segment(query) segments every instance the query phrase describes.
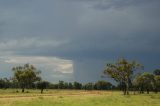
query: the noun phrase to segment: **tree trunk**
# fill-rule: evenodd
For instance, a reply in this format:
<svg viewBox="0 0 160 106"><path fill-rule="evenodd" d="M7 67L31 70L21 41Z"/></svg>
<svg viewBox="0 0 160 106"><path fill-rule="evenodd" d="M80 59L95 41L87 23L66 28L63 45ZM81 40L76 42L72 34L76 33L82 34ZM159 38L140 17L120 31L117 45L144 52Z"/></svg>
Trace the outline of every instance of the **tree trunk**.
<svg viewBox="0 0 160 106"><path fill-rule="evenodd" d="M125 95L126 95L126 91L125 88L123 92L124 94Z"/></svg>
<svg viewBox="0 0 160 106"><path fill-rule="evenodd" d="M24 93L24 88L22 88L22 93Z"/></svg>
<svg viewBox="0 0 160 106"><path fill-rule="evenodd" d="M143 86L141 86L140 90L140 94L143 94L144 93Z"/></svg>
<svg viewBox="0 0 160 106"><path fill-rule="evenodd" d="M126 83L124 82L120 82L120 90L122 90L124 95L126 95Z"/></svg>
<svg viewBox="0 0 160 106"><path fill-rule="evenodd" d="M129 85L127 81L126 88L126 94L129 95Z"/></svg>
<svg viewBox="0 0 160 106"><path fill-rule="evenodd" d="M41 95L43 93L43 89L41 89Z"/></svg>
<svg viewBox="0 0 160 106"><path fill-rule="evenodd" d="M123 90L125 96L127 92L126 91L126 86L127 85L123 86Z"/></svg>
<svg viewBox="0 0 160 106"><path fill-rule="evenodd" d="M149 94L149 89L147 89L147 94Z"/></svg>
<svg viewBox="0 0 160 106"><path fill-rule="evenodd" d="M129 95L129 80L128 78L125 84L126 90L126 94Z"/></svg>
<svg viewBox="0 0 160 106"><path fill-rule="evenodd" d="M133 88L134 92L133 93L135 96L136 92L136 88Z"/></svg>

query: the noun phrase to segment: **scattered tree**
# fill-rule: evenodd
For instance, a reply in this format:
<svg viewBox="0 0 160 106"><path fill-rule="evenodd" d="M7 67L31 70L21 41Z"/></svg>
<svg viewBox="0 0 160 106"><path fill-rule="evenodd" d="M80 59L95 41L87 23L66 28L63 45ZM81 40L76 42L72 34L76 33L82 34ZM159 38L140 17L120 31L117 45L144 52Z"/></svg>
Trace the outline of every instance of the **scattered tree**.
<svg viewBox="0 0 160 106"><path fill-rule="evenodd" d="M123 90L124 94L124 95L129 94L129 85L134 71L140 68L142 68L142 66L138 63L134 61L130 62L129 62L125 59L120 59L114 64L107 64L105 68L104 73L106 75L108 75L116 81L120 83L126 84L125 85Z"/></svg>
<svg viewBox="0 0 160 106"><path fill-rule="evenodd" d="M134 80L134 85L138 87L140 91L140 93L144 93L144 88L146 90L149 95L149 91L153 89L154 83L154 75L150 73L146 72L143 73L138 75L137 76Z"/></svg>
<svg viewBox="0 0 160 106"><path fill-rule="evenodd" d="M68 89L73 89L73 85L70 81L68 84Z"/></svg>
<svg viewBox="0 0 160 106"><path fill-rule="evenodd" d="M39 72L34 66L29 64L25 64L24 66L20 66L14 67L12 69L14 73L14 78L18 83L22 89L22 91L23 93L25 88L29 88L33 83L40 80L41 79L38 75L40 74L40 70Z"/></svg>
<svg viewBox="0 0 160 106"><path fill-rule="evenodd" d="M90 82L90 83L85 84L84 87L85 90L93 90L94 88L94 84Z"/></svg>
<svg viewBox="0 0 160 106"><path fill-rule="evenodd" d="M96 88L94 89L101 90L110 90L112 86L112 84L108 82L104 81L99 81L97 82L96 82L94 86Z"/></svg>
<svg viewBox="0 0 160 106"><path fill-rule="evenodd" d="M49 82L45 81L41 81L37 83L37 88L41 90L41 94L42 94L44 89L45 89L49 86Z"/></svg>
<svg viewBox="0 0 160 106"><path fill-rule="evenodd" d="M65 88L64 85L64 81L59 81L58 88L60 89L64 89Z"/></svg>
<svg viewBox="0 0 160 106"><path fill-rule="evenodd" d="M82 89L82 84L78 82L74 82L73 85L74 89Z"/></svg>

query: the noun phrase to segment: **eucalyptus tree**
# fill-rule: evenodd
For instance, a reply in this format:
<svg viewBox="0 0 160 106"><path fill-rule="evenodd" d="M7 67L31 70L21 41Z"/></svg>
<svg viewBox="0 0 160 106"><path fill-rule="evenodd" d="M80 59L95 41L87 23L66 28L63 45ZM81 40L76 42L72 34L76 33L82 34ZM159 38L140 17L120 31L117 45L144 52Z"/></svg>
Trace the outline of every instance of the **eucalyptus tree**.
<svg viewBox="0 0 160 106"><path fill-rule="evenodd" d="M14 73L14 78L18 83L22 90L23 93L24 91L24 89L28 87L28 88L35 82L40 80L41 79L39 75L40 73L39 69L38 71L37 68L35 66L28 64L23 65L25 66L17 66L12 68L12 69Z"/></svg>
<svg viewBox="0 0 160 106"><path fill-rule="evenodd" d="M130 62L123 58L121 59L120 59L115 63L110 63L106 65L104 72L104 74L109 76L119 83L121 83L125 85L123 90L124 94L124 95L129 94L129 85L131 81L133 73L138 69L139 69L143 68L141 64L137 63L136 61L132 61Z"/></svg>

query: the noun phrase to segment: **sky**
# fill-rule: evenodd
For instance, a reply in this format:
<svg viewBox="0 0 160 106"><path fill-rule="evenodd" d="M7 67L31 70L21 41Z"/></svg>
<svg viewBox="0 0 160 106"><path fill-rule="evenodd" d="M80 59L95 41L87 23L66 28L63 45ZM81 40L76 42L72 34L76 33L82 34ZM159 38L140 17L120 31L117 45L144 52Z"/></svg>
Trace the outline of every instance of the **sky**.
<svg viewBox="0 0 160 106"><path fill-rule="evenodd" d="M28 63L35 65L38 69L42 71L41 75L44 80L55 82L62 80L66 81L93 82L100 80L111 80L108 78L101 78L104 68L107 63L113 63L120 58L125 58L130 61L135 60L144 65L144 71L152 72L155 69L160 68L160 4L160 0L0 0L0 78L9 77L13 77L12 67L22 65Z"/></svg>

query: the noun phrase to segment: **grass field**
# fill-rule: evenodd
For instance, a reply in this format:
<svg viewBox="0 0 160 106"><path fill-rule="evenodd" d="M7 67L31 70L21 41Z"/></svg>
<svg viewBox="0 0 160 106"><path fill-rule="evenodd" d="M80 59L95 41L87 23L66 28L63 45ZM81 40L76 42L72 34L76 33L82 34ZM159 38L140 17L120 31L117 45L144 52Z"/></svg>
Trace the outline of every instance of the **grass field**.
<svg viewBox="0 0 160 106"><path fill-rule="evenodd" d="M122 95L122 92L114 91L88 91L64 90L48 90L43 93L45 94L40 94L38 90L29 90L28 89L29 93L16 93L16 90L0 90L0 106L160 106L160 94L153 94L155 93L147 94L136 95L130 94L132 95L126 96Z"/></svg>

